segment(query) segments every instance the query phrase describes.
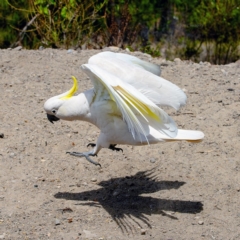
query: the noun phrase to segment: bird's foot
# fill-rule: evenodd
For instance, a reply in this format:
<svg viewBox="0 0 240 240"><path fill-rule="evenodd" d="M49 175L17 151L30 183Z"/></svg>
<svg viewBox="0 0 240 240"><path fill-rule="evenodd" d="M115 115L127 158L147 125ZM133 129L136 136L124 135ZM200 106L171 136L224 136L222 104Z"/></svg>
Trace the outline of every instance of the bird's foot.
<svg viewBox="0 0 240 240"><path fill-rule="evenodd" d="M96 162L89 157L92 156L96 156L98 155L91 153L93 152L82 152L84 153L76 152L67 152L65 153L69 154L73 156L80 157L85 157L86 159L87 160L91 163L95 165L97 165L101 167L101 163L100 165L98 162Z"/></svg>
<svg viewBox="0 0 240 240"><path fill-rule="evenodd" d="M87 145L87 147L92 146L90 147L95 147L97 145L94 143L90 143Z"/></svg>
<svg viewBox="0 0 240 240"><path fill-rule="evenodd" d="M122 151L123 153L123 149L121 148L114 147L117 145L115 144L110 144L109 149L113 150L114 151Z"/></svg>

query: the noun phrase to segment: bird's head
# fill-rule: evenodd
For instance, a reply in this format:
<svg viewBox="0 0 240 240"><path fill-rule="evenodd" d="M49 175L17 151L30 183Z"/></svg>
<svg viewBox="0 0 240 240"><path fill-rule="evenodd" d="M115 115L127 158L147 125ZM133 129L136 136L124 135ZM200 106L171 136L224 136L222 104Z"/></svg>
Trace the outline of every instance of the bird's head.
<svg viewBox="0 0 240 240"><path fill-rule="evenodd" d="M48 120L52 123L61 119L68 120L73 120L74 111L72 111L74 106L74 102L72 102L74 93L78 90L78 83L76 78L72 76L73 81L73 85L71 89L68 91L62 94L53 97L47 100L44 105L44 110L46 111Z"/></svg>

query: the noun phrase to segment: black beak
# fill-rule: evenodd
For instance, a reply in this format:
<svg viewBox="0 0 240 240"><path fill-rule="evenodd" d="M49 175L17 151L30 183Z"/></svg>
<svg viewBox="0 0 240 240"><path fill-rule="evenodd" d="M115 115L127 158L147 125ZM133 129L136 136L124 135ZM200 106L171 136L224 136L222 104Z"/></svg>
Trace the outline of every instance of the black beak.
<svg viewBox="0 0 240 240"><path fill-rule="evenodd" d="M50 122L53 123L53 121L57 121L60 120L60 119L53 115L47 114L47 117Z"/></svg>

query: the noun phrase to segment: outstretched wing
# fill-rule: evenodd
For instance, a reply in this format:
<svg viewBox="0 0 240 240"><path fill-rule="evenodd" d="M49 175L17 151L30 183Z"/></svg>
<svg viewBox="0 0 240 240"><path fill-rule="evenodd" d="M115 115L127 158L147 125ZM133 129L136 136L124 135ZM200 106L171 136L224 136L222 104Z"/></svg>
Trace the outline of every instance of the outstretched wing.
<svg viewBox="0 0 240 240"><path fill-rule="evenodd" d="M161 69L159 65L142 60L134 56L128 54L118 53L117 53L106 51L107 52L102 52L95 55L89 59L89 62L91 62L91 60L97 56L105 59L118 59L132 65L143 68L143 69L156 75L156 76L160 76L161 72Z"/></svg>
<svg viewBox="0 0 240 240"><path fill-rule="evenodd" d="M101 93L105 90L107 91L111 99L116 102L116 107L118 107L122 114L123 118L127 124L130 131L135 139L137 138L143 140L141 141L147 140L148 141L147 137L149 130L145 127L150 125L164 134L170 137L175 137L177 133L177 128L175 123L170 116L135 88L126 82L124 82L118 77L107 71L96 65L92 64L85 64L81 66L81 67L86 74L90 77L94 85L94 90ZM140 123L144 122L145 124ZM144 137L145 139L141 139Z"/></svg>
<svg viewBox="0 0 240 240"><path fill-rule="evenodd" d="M108 52L104 52L95 55L89 59L89 64L93 64L98 66L115 76L118 76L123 82L127 83L132 86L154 103L159 106L170 106L177 109L186 104L186 95L179 87L172 83L156 75L157 66L151 63L146 62L132 56L124 54Z"/></svg>

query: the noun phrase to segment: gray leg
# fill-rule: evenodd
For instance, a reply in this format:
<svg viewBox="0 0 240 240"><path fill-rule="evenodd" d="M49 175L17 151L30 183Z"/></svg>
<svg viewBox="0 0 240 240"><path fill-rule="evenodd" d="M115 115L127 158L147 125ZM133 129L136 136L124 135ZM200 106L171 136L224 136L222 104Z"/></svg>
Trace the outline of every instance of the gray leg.
<svg viewBox="0 0 240 240"><path fill-rule="evenodd" d="M109 150L110 149L114 151L122 151L123 153L123 149L121 148L114 147L118 144L110 144L109 146ZM92 146L90 147L94 147L97 145L94 143L90 143L87 145L87 147Z"/></svg>
<svg viewBox="0 0 240 240"><path fill-rule="evenodd" d="M96 162L89 157L92 156L97 156L97 154L94 154L93 151L89 151L91 152L81 152L83 153L77 152L67 152L65 153L69 154L73 156L80 157L85 157L86 159L87 160L91 163L95 165L97 165L101 167L101 165L97 162Z"/></svg>

